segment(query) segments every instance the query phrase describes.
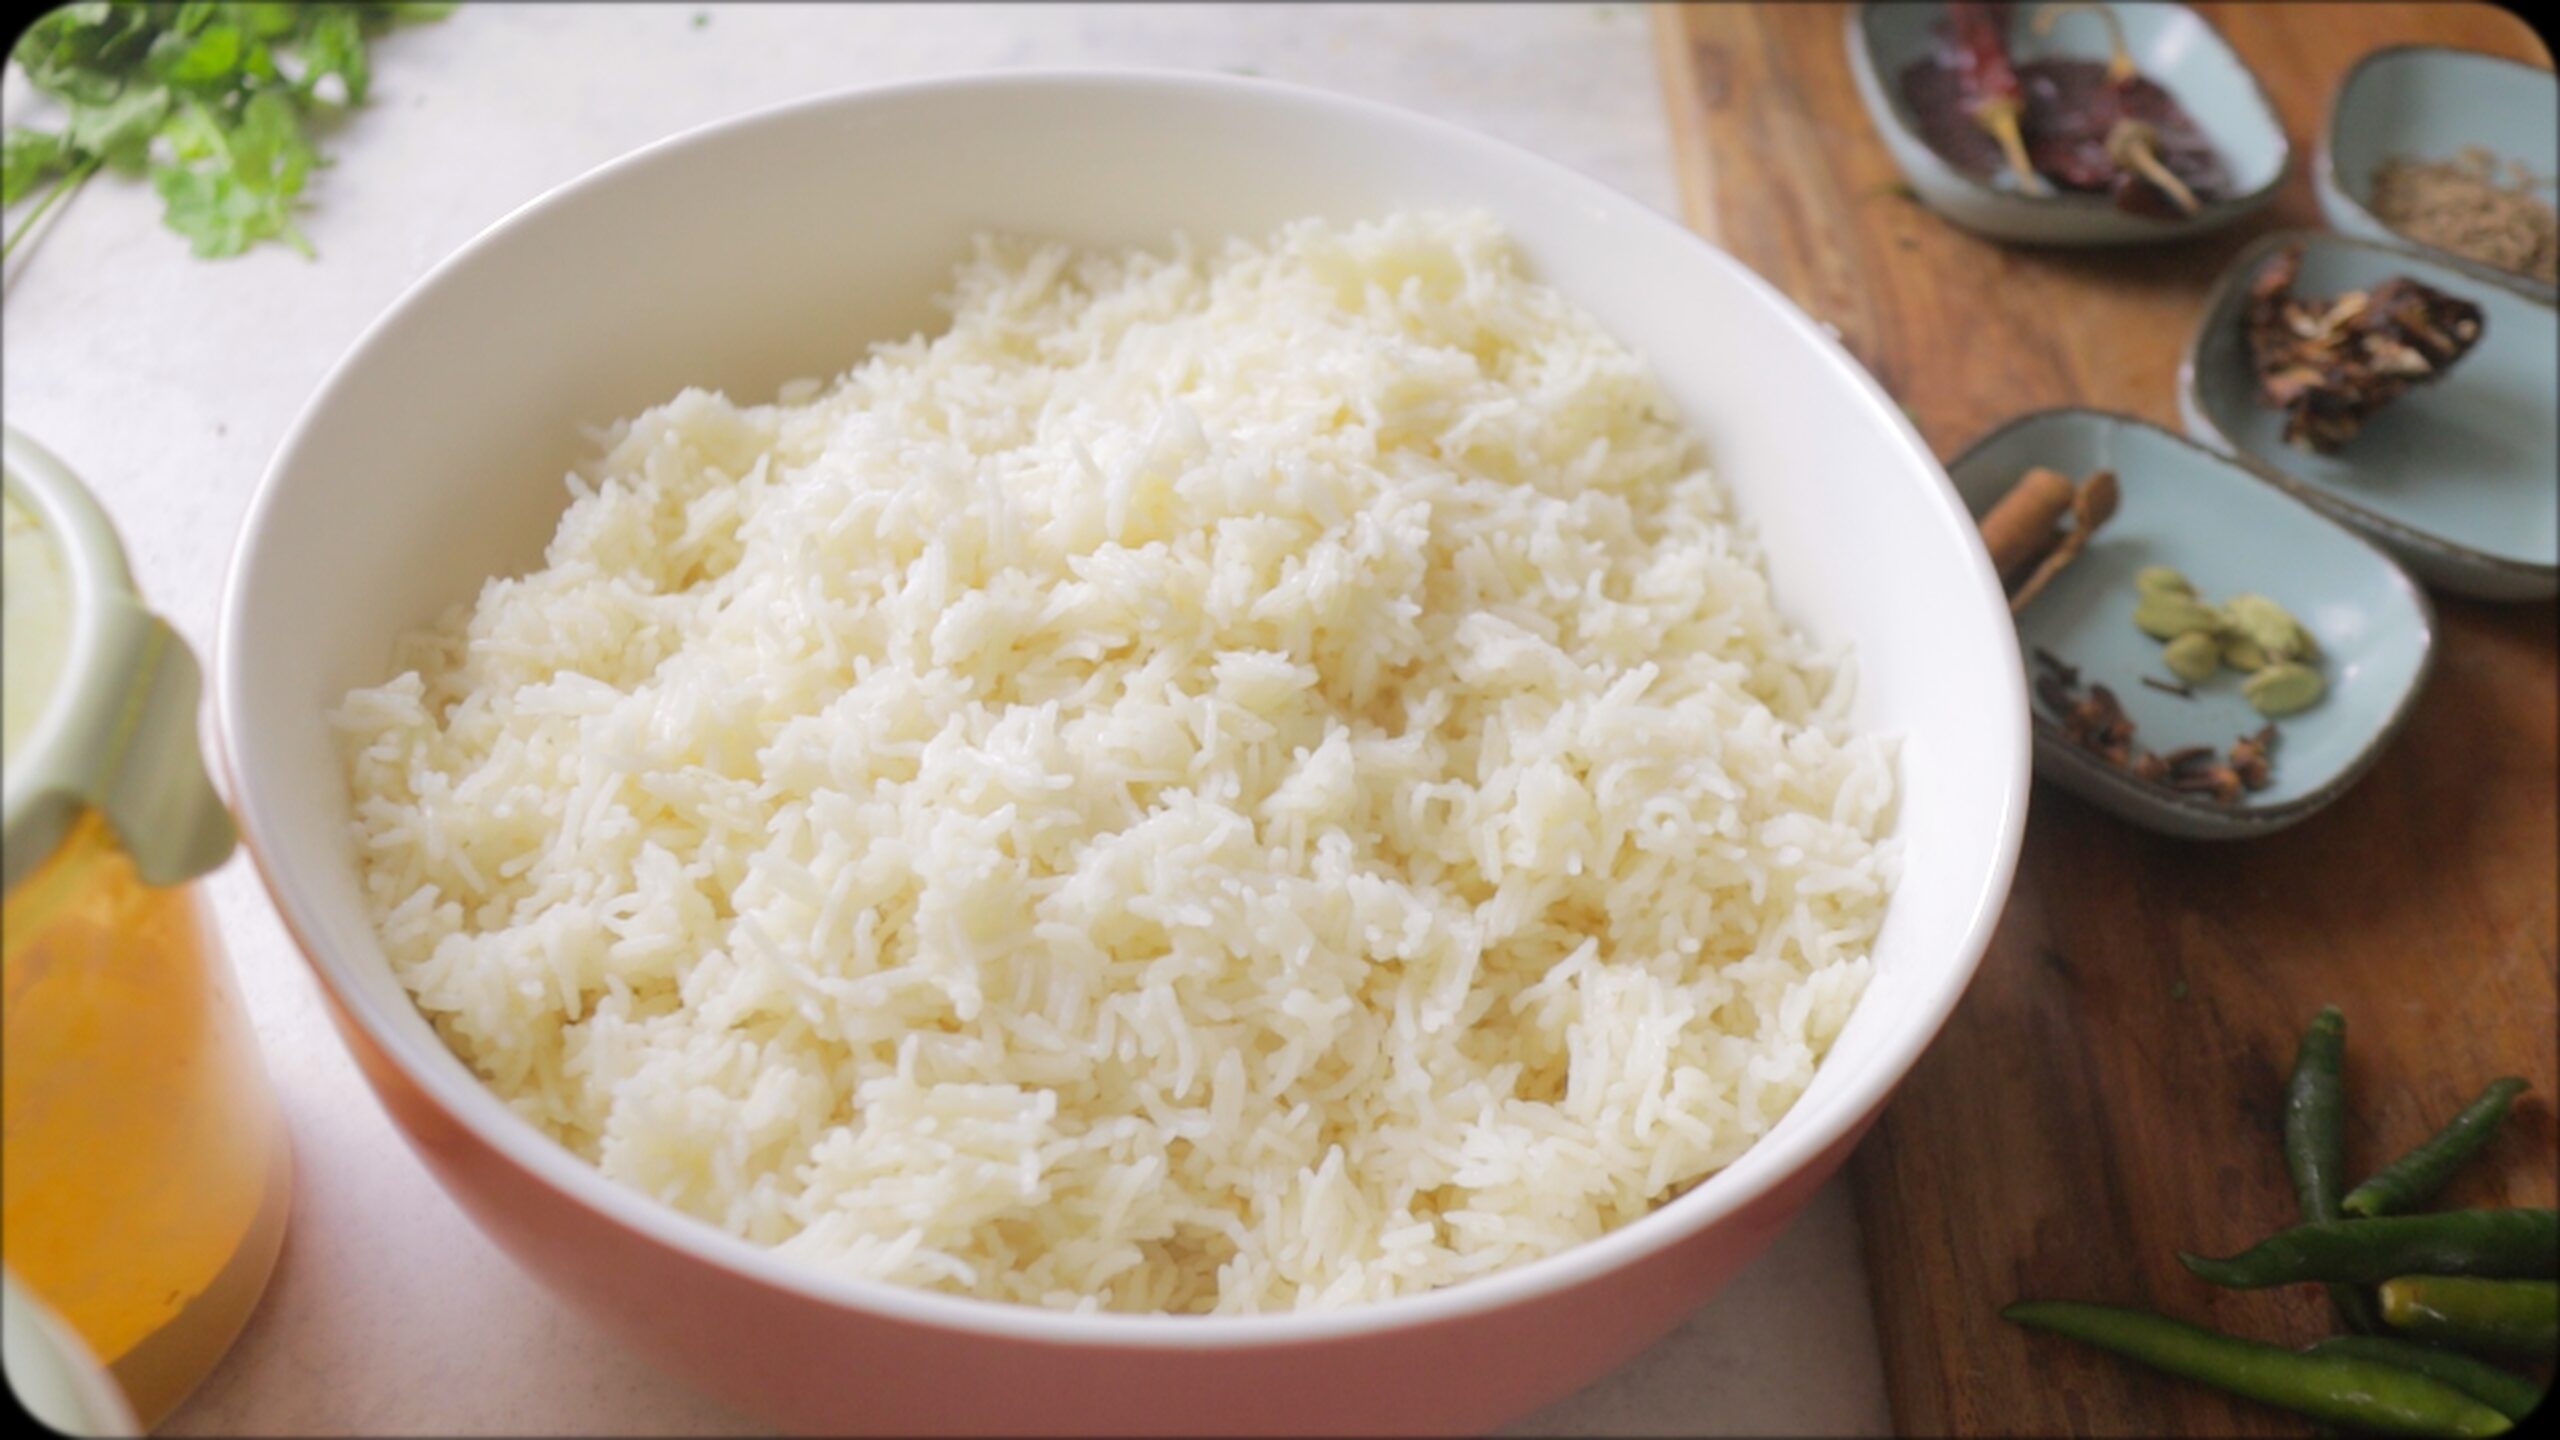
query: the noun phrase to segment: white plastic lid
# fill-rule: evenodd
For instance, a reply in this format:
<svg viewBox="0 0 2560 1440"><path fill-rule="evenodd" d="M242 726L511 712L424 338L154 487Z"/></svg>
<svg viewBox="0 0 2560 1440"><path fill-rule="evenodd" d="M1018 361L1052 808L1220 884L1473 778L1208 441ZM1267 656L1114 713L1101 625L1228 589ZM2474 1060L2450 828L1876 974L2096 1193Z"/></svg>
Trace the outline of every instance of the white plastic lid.
<svg viewBox="0 0 2560 1440"><path fill-rule="evenodd" d="M62 1321L21 1287L13 1273L0 1274L0 1358L5 1360L6 1379L19 1405L41 1423L69 1435L127 1437L143 1434L138 1420L110 1375Z"/></svg>
<svg viewBox="0 0 2560 1440"><path fill-rule="evenodd" d="M9 703L5 756L0 756L0 886L14 887L54 852L80 812L99 812L145 884L180 884L222 862L236 842L232 822L204 773L196 732L200 673L182 638L139 600L110 521L62 462L14 430L0 427L0 494L5 494L9 577L4 591Z"/></svg>

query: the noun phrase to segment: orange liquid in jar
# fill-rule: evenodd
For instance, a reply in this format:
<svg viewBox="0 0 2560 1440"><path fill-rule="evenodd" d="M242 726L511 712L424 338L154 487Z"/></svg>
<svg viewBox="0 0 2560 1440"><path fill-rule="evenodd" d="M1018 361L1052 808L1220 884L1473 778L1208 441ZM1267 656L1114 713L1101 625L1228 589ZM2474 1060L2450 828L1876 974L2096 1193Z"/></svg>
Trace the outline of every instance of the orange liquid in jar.
<svg viewBox="0 0 2560 1440"><path fill-rule="evenodd" d="M0 950L5 956L5 1032L0 1045L0 1251L24 1283L64 1317L117 1379L145 1427L157 1423L204 1377L237 1335L263 1291L281 1240L290 1198L290 1157L278 1109L239 995L193 886L147 887L97 816L87 814L52 856L6 896Z"/></svg>

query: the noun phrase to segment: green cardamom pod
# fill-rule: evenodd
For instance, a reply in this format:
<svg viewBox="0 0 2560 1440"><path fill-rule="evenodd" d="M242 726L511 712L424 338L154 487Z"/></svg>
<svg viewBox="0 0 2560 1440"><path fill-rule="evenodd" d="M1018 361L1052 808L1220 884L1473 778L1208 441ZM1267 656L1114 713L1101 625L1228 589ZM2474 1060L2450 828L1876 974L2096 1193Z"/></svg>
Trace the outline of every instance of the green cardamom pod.
<svg viewBox="0 0 2560 1440"><path fill-rule="evenodd" d="M2257 712L2272 718L2294 714L2316 703L2325 692L2325 683L2317 670L2296 662L2284 661L2269 665L2251 676L2243 685L2243 695Z"/></svg>
<svg viewBox="0 0 2560 1440"><path fill-rule="evenodd" d="M2222 667L2221 646L2210 632L2192 631L2167 642L2162 651L2163 664L2176 676L2191 683L2205 681Z"/></svg>
<svg viewBox="0 0 2560 1440"><path fill-rule="evenodd" d="M2245 672L2260 671L2273 662L2270 657L2252 641L2242 636L2234 634L2221 637L2221 656L2224 663Z"/></svg>
<svg viewBox="0 0 2560 1440"><path fill-rule="evenodd" d="M2193 596L2195 592L2193 585L2180 571L2168 565L2154 565L2141 568L2134 577L2134 584L2138 594L2146 597L2158 593Z"/></svg>
<svg viewBox="0 0 2560 1440"><path fill-rule="evenodd" d="M2158 591L2141 596L2135 608L2133 617L2135 625L2154 638L2165 642L2195 631L2214 632L2224 629L2225 619L2219 610L2189 595Z"/></svg>
<svg viewBox="0 0 2560 1440"><path fill-rule="evenodd" d="M2233 631L2249 640L2271 659L2279 661L2298 659L2309 653L2309 635L2282 605L2266 596L2255 594L2240 594L2228 598L2222 605Z"/></svg>

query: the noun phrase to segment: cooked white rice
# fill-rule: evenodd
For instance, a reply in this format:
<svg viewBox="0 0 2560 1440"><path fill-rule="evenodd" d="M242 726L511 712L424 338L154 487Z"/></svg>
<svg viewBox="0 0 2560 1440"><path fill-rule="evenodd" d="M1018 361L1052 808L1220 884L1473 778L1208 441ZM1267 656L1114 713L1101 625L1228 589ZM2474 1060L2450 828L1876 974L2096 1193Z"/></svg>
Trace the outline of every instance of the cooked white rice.
<svg viewBox="0 0 2560 1440"><path fill-rule="evenodd" d="M619 1182L817 1269L1053 1307L1228 1312L1342 1306L1449 1284L1567 1248L1633 1218L1738 1156L1797 1099L1860 992L1892 878L1890 746L1846 731L1844 666L1787 627L1721 490L1641 363L1563 298L1525 278L1499 230L1478 216L1404 215L1351 227L1299 222L1262 244L1107 253L986 239L956 272L948 333L883 346L831 388L799 383L765 406L691 389L606 433L536 574L499 581L404 646L397 676L342 707L364 880L394 970L447 1041L514 1109Z"/></svg>

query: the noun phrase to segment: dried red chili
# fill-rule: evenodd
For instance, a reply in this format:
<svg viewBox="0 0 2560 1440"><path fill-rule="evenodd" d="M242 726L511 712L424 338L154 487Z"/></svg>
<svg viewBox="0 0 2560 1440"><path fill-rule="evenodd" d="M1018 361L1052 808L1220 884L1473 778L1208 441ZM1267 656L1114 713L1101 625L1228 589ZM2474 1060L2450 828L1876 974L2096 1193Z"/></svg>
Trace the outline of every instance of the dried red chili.
<svg viewBox="0 0 2560 1440"><path fill-rule="evenodd" d="M2053 189L2106 195L2129 212L2174 219L2232 191L2229 175L2210 141L2165 88L2137 72L2111 11L2075 4L2048 6L2036 16L2039 31L2070 9L2095 8L2109 25L2114 54L2109 62L2054 58L2015 63L2007 47L2009 6L2002 3L1949 4L1935 50L1903 71L1902 90L1924 140L1956 167L1984 177L2005 168L2029 194L2051 194Z"/></svg>
<svg viewBox="0 0 2560 1440"><path fill-rule="evenodd" d="M2201 208L2204 192L2224 193L2229 185L2217 154L2167 90L2138 72L2118 18L2104 6L2075 0L2043 7L2032 22L2038 35L2047 34L2059 16L2080 10L2096 14L2106 26L2111 58L2102 66L2086 61L2042 61L2040 78L2055 87L2052 102L2035 108L2039 122L2030 152L2039 169L2068 189L2106 192L2120 209L2163 219L2193 214Z"/></svg>
<svg viewBox="0 0 2560 1440"><path fill-rule="evenodd" d="M1946 6L1946 34L1949 44L1943 51L1957 82L1957 89L1970 120L1997 143L2013 177L2025 192L2042 195L2051 192L2030 162L2023 135L2025 101L2023 89L2007 49L2008 5L2001 0L1954 0Z"/></svg>

